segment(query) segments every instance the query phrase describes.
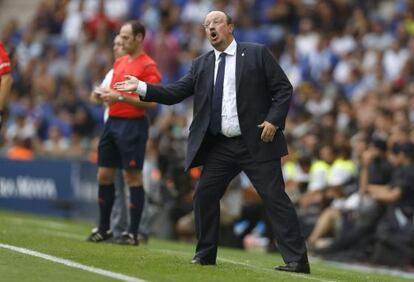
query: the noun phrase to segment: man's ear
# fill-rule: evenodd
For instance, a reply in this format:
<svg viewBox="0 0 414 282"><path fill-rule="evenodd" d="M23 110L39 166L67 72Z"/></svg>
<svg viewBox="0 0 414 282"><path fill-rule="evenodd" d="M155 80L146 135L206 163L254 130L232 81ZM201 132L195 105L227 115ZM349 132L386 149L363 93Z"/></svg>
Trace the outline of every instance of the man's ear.
<svg viewBox="0 0 414 282"><path fill-rule="evenodd" d="M139 33L135 36L135 40L141 42L143 41L143 35L140 33Z"/></svg>
<svg viewBox="0 0 414 282"><path fill-rule="evenodd" d="M233 34L234 30L234 24L229 24L230 33Z"/></svg>

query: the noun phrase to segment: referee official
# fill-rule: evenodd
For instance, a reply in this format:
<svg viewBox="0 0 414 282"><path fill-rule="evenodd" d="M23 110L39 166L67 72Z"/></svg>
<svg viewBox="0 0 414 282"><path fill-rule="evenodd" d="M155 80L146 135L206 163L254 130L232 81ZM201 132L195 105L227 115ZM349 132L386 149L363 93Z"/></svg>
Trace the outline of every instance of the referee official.
<svg viewBox="0 0 414 282"><path fill-rule="evenodd" d="M114 185L115 185L115 198L111 214L110 221L110 228L112 232L113 238L113 242L123 241L123 234L128 228L128 218L127 195L123 179L122 170L116 169ZM114 60L124 55L122 39L119 34L115 36L113 43L113 50ZM113 69L111 68L106 75L104 79L100 85L101 88L108 88L110 87L113 75ZM91 96L91 101L95 103L102 103L103 101L99 97L99 95L92 91ZM104 122L108 121L108 115L109 111L108 106L105 103Z"/></svg>
<svg viewBox="0 0 414 282"><path fill-rule="evenodd" d="M98 227L93 230L87 240L94 242L101 242L113 236L110 227L110 219L115 197L114 179L117 167L122 169L125 183L129 186L129 205L130 221L128 229L116 243L138 245L137 235L144 204L144 195L142 171L149 125L145 113L145 109L156 107L155 103L142 102L134 93L121 93L113 91L106 91L99 87L94 90L95 97L109 104L109 116L101 136L98 148L98 171L97 178L99 186L98 193L98 201L100 214ZM143 45L145 34L145 27L138 21L134 20L126 23L121 27L119 35L122 39L123 49L126 55L119 58L113 63L113 73L110 88L116 83L124 80L126 75L132 75L150 83L160 83L161 75L154 60L144 52Z"/></svg>
<svg viewBox="0 0 414 282"><path fill-rule="evenodd" d="M11 65L9 57L6 51L2 42L0 40L0 131L4 122L4 111L7 103L7 99L10 93L11 88L13 80L12 78L11 71Z"/></svg>

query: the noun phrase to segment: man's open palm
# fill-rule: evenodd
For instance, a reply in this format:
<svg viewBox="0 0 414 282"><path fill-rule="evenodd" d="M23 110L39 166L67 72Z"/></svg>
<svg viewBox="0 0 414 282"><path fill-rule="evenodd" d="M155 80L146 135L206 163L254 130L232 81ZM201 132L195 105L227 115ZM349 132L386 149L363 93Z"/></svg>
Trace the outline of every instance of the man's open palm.
<svg viewBox="0 0 414 282"><path fill-rule="evenodd" d="M131 92L136 91L138 86L139 81L140 80L135 77L130 75L126 75L124 81L118 82L114 84L113 88L119 91L126 92Z"/></svg>

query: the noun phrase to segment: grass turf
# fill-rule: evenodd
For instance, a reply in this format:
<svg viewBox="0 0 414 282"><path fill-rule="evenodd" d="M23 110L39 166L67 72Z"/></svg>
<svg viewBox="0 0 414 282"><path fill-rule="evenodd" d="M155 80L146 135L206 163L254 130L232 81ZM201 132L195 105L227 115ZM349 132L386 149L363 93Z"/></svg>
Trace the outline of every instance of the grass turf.
<svg viewBox="0 0 414 282"><path fill-rule="evenodd" d="M149 281L272 281L388 281L409 281L401 278L382 274L357 272L337 268L318 260L311 260L312 274L307 275L277 272L273 270L274 266L283 262L279 255L249 252L225 248L219 248L218 266L204 266L194 265L190 263L194 250L194 244L151 239L149 244L137 247L115 245L107 243L91 243L84 241L92 226L83 223L65 220L0 211L0 243L25 248L72 261ZM112 278L59 264L24 254L17 253L0 247L0 281L118 281Z"/></svg>

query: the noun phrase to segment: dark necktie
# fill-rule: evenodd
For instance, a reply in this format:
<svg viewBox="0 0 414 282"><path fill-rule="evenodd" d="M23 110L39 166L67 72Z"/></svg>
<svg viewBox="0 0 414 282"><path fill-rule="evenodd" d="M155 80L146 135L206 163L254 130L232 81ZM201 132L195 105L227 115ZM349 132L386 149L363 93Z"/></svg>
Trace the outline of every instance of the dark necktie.
<svg viewBox="0 0 414 282"><path fill-rule="evenodd" d="M209 126L210 131L213 135L217 135L221 130L221 121L222 107L223 91L223 87L225 67L225 61L226 53L220 53L220 61L218 67L217 73L212 100L212 104L210 122L210 128Z"/></svg>

